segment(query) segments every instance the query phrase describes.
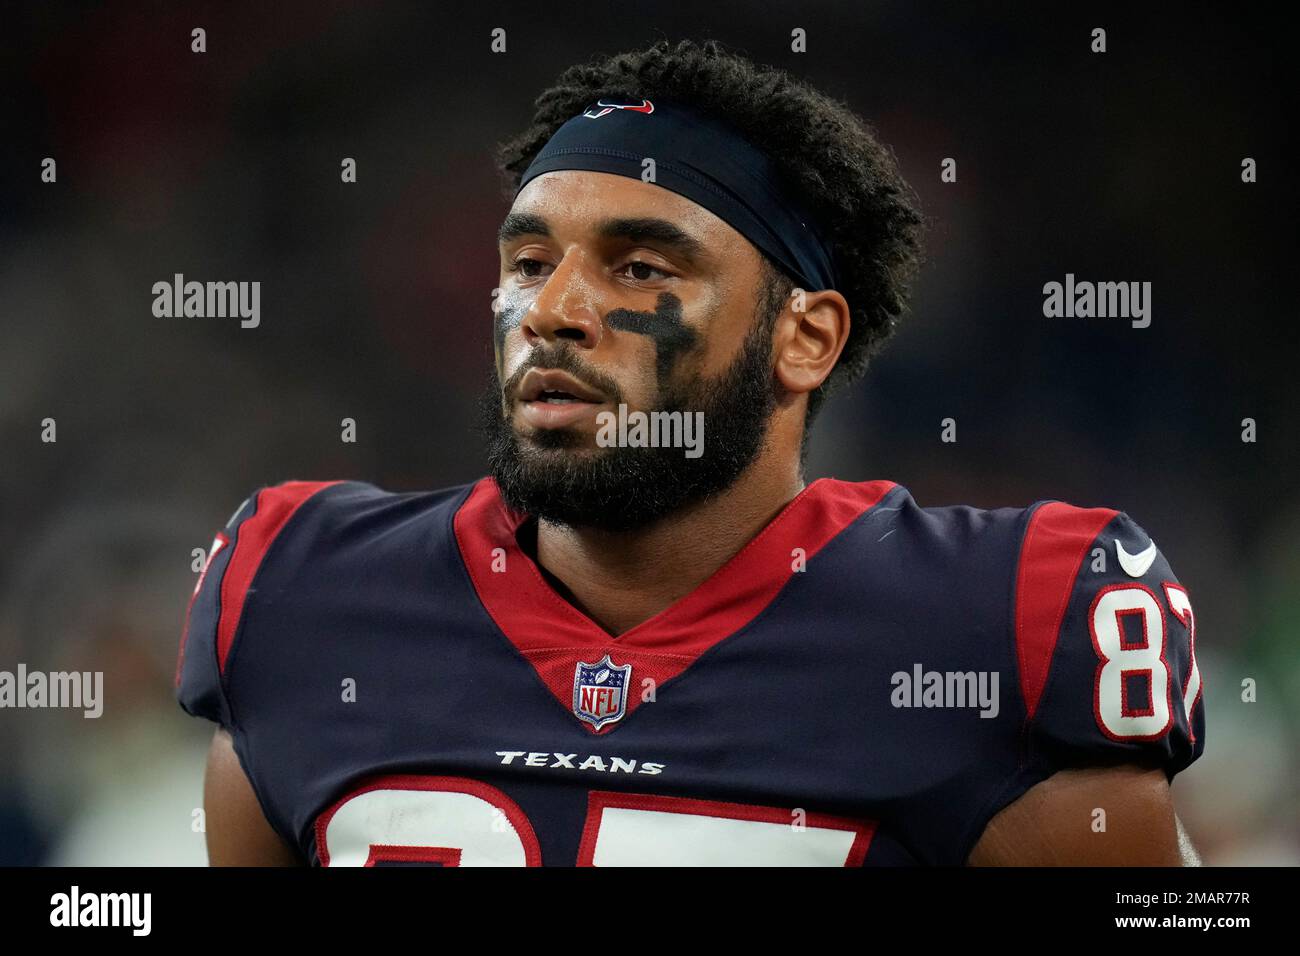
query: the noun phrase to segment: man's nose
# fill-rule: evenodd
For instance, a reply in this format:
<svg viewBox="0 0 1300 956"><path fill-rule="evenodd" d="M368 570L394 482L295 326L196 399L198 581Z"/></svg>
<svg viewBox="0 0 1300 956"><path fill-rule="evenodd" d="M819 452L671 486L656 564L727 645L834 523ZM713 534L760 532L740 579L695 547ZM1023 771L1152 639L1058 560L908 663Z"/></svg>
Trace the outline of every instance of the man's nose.
<svg viewBox="0 0 1300 956"><path fill-rule="evenodd" d="M585 271L581 255L574 250L564 256L533 300L521 322L521 329L526 341L531 345L564 339L592 350L599 343L602 328L599 298L595 285Z"/></svg>

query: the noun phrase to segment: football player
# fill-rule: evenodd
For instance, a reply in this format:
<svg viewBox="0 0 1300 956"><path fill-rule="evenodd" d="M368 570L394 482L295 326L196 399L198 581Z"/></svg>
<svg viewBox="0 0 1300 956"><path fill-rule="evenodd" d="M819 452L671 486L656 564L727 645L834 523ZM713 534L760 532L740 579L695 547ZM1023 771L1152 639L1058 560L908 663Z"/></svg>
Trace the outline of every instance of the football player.
<svg viewBox="0 0 1300 956"><path fill-rule="evenodd" d="M808 427L829 391L858 375L898 322L919 252L920 216L888 150L852 111L805 84L708 44L661 44L570 69L539 97L532 125L500 150L513 199L499 231L500 286L494 299L495 372L484 410L492 477L433 493L388 493L365 483L293 481L257 490L218 536L189 608L176 683L183 708L218 723L205 783L208 851L213 864L426 865L639 865L1176 864L1195 861L1174 814L1169 781L1203 749L1205 732L1191 602L1155 543L1123 512L1047 501L1028 508L921 507L893 481L803 480Z"/></svg>

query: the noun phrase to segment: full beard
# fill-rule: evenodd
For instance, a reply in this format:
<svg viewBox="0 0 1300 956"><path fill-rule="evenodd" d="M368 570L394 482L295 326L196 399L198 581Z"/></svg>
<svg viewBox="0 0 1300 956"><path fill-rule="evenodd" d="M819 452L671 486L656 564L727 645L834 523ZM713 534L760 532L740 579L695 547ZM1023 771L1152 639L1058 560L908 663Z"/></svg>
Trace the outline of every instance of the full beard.
<svg viewBox="0 0 1300 956"><path fill-rule="evenodd" d="M771 364L771 326L759 320L729 368L712 379L697 377L662 391L658 408L645 411L703 413L706 438L700 458L688 458L681 447L635 447L585 448L583 436L566 429L539 432L535 443L522 443L502 409L502 387L495 373L481 403L481 426L487 438L490 471L507 506L543 520L571 527L623 532L646 528L669 515L728 489L755 459L762 447L777 397ZM538 364L569 371L591 383L605 385L604 392L617 407L618 395L607 380L595 378L574 358L571 349L563 347Z"/></svg>

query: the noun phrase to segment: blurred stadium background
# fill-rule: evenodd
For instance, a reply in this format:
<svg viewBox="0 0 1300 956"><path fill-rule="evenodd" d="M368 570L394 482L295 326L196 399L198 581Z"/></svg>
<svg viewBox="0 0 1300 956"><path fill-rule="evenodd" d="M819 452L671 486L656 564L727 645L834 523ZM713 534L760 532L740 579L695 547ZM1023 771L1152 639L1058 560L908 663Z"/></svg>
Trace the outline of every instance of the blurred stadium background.
<svg viewBox="0 0 1300 956"><path fill-rule="evenodd" d="M1300 486L1297 481L1294 182L1283 146L1292 89L1271 18L1236 4L1226 12L1096 5L1072 14L1037 5L976 12L966 5L812 2L619 6L614 4L52 3L5 10L0 77L8 93L0 152L0 579L0 669L104 670L107 707L98 721L67 711L0 710L0 864L203 863L202 834L190 832L211 728L182 714L170 683L198 548L256 486L296 478L358 478L401 490L465 483L484 472L471 411L488 369L496 226L505 210L490 149L528 120L532 98L568 63L665 38L710 37L811 80L856 107L894 147L933 224L913 314L864 382L831 402L818 425L809 477L890 478L908 485L920 504L1022 505L1047 497L1128 510L1163 548L1194 598L1208 709L1207 754L1174 784L1179 810L1209 864L1300 863ZM1139 331L1122 320L1044 319L1041 286L1072 271L1080 278L1153 282L1153 324ZM244 331L235 319L155 319L150 286L179 272L190 278L262 281L262 326ZM1109 53L1088 52L1092 27L1108 29ZM339 183L341 158L357 158L359 183ZM957 158L959 182L940 184L939 161ZM1239 182L1244 156L1259 161L1260 183ZM44 156L58 159L58 184L39 183ZM807 29L810 53L790 53L792 28ZM190 53L190 29L206 28L208 53ZM958 443L939 442L942 418L958 420ZM357 419L358 442L339 442L341 418ZM507 29L507 53L489 52L492 28ZM1240 441L1242 418L1258 420L1258 443ZM39 441L43 418L57 419L57 444ZM1258 681L1258 703L1240 702L1240 682Z"/></svg>

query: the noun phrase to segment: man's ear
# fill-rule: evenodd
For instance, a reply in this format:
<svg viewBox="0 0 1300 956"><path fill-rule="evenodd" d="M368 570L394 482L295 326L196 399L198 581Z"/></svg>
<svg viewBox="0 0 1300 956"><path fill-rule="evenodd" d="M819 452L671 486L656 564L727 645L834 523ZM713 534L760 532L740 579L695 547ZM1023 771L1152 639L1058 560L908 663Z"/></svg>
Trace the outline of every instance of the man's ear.
<svg viewBox="0 0 1300 956"><path fill-rule="evenodd" d="M845 346L851 326L850 309L842 294L834 290L809 292L796 288L791 294L776 322L773 335L775 362L774 370L778 381L787 392L808 394L827 380Z"/></svg>

